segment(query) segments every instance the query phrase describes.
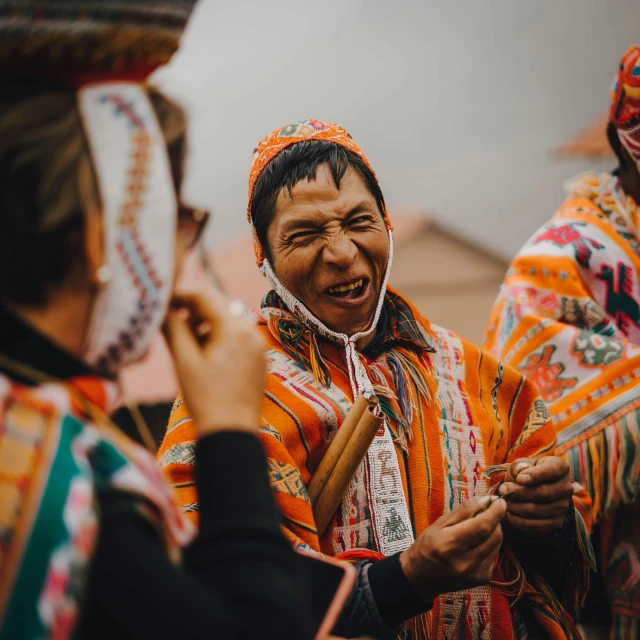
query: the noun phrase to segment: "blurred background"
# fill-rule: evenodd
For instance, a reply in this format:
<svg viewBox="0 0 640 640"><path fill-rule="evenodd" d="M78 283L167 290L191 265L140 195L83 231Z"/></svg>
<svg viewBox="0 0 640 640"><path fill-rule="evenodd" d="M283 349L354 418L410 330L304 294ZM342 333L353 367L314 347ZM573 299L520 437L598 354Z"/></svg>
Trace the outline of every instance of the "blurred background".
<svg viewBox="0 0 640 640"><path fill-rule="evenodd" d="M377 172L397 231L397 256L392 283L413 299L428 318L478 343L508 263L527 238L552 215L563 199L563 181L582 170L612 168L604 134L609 89L619 60L627 46L640 40L640 3L633 0L448 1L444 0L326 0L314 3L297 0L236 0L229 2L201 0L173 64L155 76L155 83L186 106L191 119L190 155L184 196L190 202L210 208L215 215L205 243L206 257L227 292L256 307L267 288L254 264L246 216L246 185L253 147L269 131L299 119L314 118L336 122L345 127L363 148ZM172 380L143 375L135 368L130 376L142 403L169 395ZM158 349L151 358L158 365L163 356Z"/></svg>

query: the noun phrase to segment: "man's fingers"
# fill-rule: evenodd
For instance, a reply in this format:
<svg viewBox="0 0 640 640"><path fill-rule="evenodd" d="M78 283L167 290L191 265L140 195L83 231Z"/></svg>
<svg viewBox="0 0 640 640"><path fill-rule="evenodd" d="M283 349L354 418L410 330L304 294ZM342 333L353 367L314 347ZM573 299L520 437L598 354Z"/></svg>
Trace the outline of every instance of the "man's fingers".
<svg viewBox="0 0 640 640"><path fill-rule="evenodd" d="M484 557L479 566L479 573L483 574L487 574L488 578L490 579L494 569L497 555L498 555L502 542L502 534L496 537L491 539L491 544L486 547L483 551Z"/></svg>
<svg viewBox="0 0 640 640"><path fill-rule="evenodd" d="M499 525L487 540L480 545L464 552L466 558L469 563L469 572L473 574L479 580L489 582L495 565L496 558L498 554L503 540L501 527Z"/></svg>
<svg viewBox="0 0 640 640"><path fill-rule="evenodd" d="M500 523L506 512L507 505L504 500L499 499L492 502L490 507L486 510L473 517L448 527L448 533L456 538L458 546L463 549L470 549L480 545L490 538Z"/></svg>
<svg viewBox="0 0 640 640"><path fill-rule="evenodd" d="M482 582L485 584L491 581L495 568L496 561L496 557L499 550L499 545L495 551L482 562L478 568L477 574L483 577ZM477 586L481 586L480 584Z"/></svg>
<svg viewBox="0 0 640 640"><path fill-rule="evenodd" d="M483 558L491 555L495 556L501 545L503 540L502 529L498 524L487 538L478 545L468 548L469 552L474 554L476 558Z"/></svg>
<svg viewBox="0 0 640 640"><path fill-rule="evenodd" d="M520 503L549 504L563 499L567 501L573 494L574 488L565 478L549 484L545 484L529 486L523 486L514 482L507 482L500 486L498 494L503 495L510 492L509 504Z"/></svg>
<svg viewBox="0 0 640 640"><path fill-rule="evenodd" d="M484 496L470 499L459 505L456 508L440 517L434 524L438 524L440 527L451 526L457 524L466 520L479 510L486 508L492 499L492 496Z"/></svg>
<svg viewBox="0 0 640 640"><path fill-rule="evenodd" d="M560 517L552 519L538 520L533 520L509 514L508 517L509 522L516 528L535 536L542 536L551 534L561 529L564 522L564 517Z"/></svg>
<svg viewBox="0 0 640 640"><path fill-rule="evenodd" d="M569 504L568 498L548 504L542 504L524 503L510 502L508 505L508 514L517 516L522 518L526 518L534 520L540 520L553 519L559 517L564 517L567 511Z"/></svg>
<svg viewBox="0 0 640 640"><path fill-rule="evenodd" d="M527 458L518 458L512 462L505 475L505 480L512 482L516 479L521 472L535 464L535 461L531 460Z"/></svg>
<svg viewBox="0 0 640 640"><path fill-rule="evenodd" d="M570 472L569 466L563 459L553 456L538 459L535 465L524 469L516 476L516 480L519 484L527 486L539 485L552 483L568 477Z"/></svg>

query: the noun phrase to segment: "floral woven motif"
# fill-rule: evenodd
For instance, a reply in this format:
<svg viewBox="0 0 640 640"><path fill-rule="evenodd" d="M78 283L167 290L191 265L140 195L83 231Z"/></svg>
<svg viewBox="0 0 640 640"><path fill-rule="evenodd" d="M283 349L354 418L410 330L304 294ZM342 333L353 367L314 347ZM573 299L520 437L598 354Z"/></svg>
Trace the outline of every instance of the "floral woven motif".
<svg viewBox="0 0 640 640"><path fill-rule="evenodd" d="M505 366L454 334L429 323L399 293L388 291L385 304L386 330L372 343L366 365L374 382L399 398L383 403L392 441L391 460L383 450L376 470L369 472L366 461L352 481L326 534L319 540L309 498L301 488L308 483L354 400L344 352L338 344L320 339L321 354L329 369L330 384L321 384L308 364L307 341L301 338L305 358L297 363L272 328L284 318L300 327L300 321L284 309L273 294L266 299L270 302L255 315L267 343L268 378L262 409L261 439L267 452L274 495L283 516L288 537L295 546L335 556L359 548L361 557L379 558L381 549L401 550L435 520L465 500L487 492L486 468L515 458L551 454L556 436L545 406L538 398L536 389L512 368ZM527 637L518 616L519 604L512 608L510 598L497 587L485 587L439 597L430 613L411 622L405 631L409 640L444 639L512 640ZM197 521L197 492L193 480L193 459L182 456L185 443L191 443L197 435L184 403L177 400L158 459L173 481L179 500L188 515ZM399 468L404 505L391 505L381 530L377 532L374 515L376 493L368 487L372 481L391 491L395 475L389 472L393 463ZM525 602L531 602L535 616L551 638L566 638L557 617L532 596L531 587L524 583ZM400 365L429 368L430 394L420 393L412 377L403 375ZM577 499L576 506L588 521L588 509ZM573 564L580 571L584 566L584 560L578 553ZM403 518L402 509L408 509L409 523Z"/></svg>
<svg viewBox="0 0 640 640"><path fill-rule="evenodd" d="M464 500L487 492L486 469L516 458L543 455L554 450L555 432L544 411L540 411L534 387L516 372L447 331L430 325L399 293L386 289L394 253L388 212L382 211L389 233L389 258L372 322L365 331L350 336L332 331L282 285L272 268L253 230L257 262L274 289L254 316L266 342L269 374L263 402L261 436L270 461L271 480L289 539L296 546L326 554L375 559L406 549L424 529ZM319 540L311 504L300 484L307 485L357 395L376 393L385 420L349 486L328 529ZM527 638L513 594L487 587L439 597L430 613L407 623L403 638L413 640L430 638L500 640ZM256 148L249 181L249 220L254 187L265 166L287 147L311 140L331 142L357 154L369 166L363 153L342 127L308 119L274 130ZM183 448L196 437L184 403L177 400L159 458L171 476L185 511L195 516L198 499L193 480L193 465L181 460ZM550 638L566 638L573 628L561 606L552 607L521 572L517 590ZM582 576L587 565L579 550L572 566ZM495 576L504 582L503 568L510 563L504 550L503 561ZM372 336L372 341L362 353L358 347L360 338ZM579 595L580 587L573 581L571 591Z"/></svg>
<svg viewBox="0 0 640 640"><path fill-rule="evenodd" d="M640 485L640 242L637 204L625 194L618 180L609 174L585 174L567 183L568 197L555 216L524 247L511 265L487 329L486 348L526 374L539 390L549 410L558 434L558 450L570 463L574 478L588 490L593 500L594 518L603 521L604 530L613 530L602 561L615 563L607 571L610 579L616 576L614 607L616 615L613 638L626 639L625 630L639 627L640 619L625 619L625 615L640 616L640 573L630 569L640 558L639 511L625 504L636 504ZM619 508L635 523L632 527L621 527L617 521Z"/></svg>

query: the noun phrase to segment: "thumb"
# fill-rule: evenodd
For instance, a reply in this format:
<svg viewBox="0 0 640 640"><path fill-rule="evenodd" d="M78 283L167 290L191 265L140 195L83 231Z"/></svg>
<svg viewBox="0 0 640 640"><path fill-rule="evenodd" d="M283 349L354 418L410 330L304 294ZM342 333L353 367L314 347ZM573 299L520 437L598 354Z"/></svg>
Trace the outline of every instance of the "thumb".
<svg viewBox="0 0 640 640"><path fill-rule="evenodd" d="M489 496L475 497L459 505L449 513L445 514L435 523L442 527L447 527L455 525L466 520L481 509L489 506L490 503L497 499L497 496Z"/></svg>
<svg viewBox="0 0 640 640"><path fill-rule="evenodd" d="M504 480L507 482L515 482L517 477L525 468L531 467L535 465L535 461L525 458L518 458L512 462L507 471Z"/></svg>

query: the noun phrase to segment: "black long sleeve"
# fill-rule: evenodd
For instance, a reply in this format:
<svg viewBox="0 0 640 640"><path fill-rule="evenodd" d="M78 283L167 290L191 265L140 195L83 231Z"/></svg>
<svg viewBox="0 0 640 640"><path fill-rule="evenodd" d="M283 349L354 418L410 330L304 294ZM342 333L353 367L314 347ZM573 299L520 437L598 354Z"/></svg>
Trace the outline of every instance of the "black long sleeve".
<svg viewBox="0 0 640 640"><path fill-rule="evenodd" d="M358 632L368 633L385 640L395 638L398 626L404 621L427 611L432 607L432 603L426 603L416 594L400 568L399 553L377 562L362 564L359 568L358 581L337 625L335 632L350 637ZM576 532L575 511L572 503L560 530L547 537L533 537L515 528L505 519L503 526L505 541L509 543L524 566L533 568L548 582L562 602L564 590L575 547Z"/></svg>
<svg viewBox="0 0 640 640"><path fill-rule="evenodd" d="M345 606L334 631L337 635L349 638L362 635L374 637L380 640L392 640L397 637L399 625L408 620L427 611L432 607L431 603L427 604L417 595L402 571L399 558L400 552L376 562L366 561L358 564L358 579L349 599Z"/></svg>
<svg viewBox="0 0 640 640"><path fill-rule="evenodd" d="M313 638L315 631L304 588L300 585L298 559L281 532L278 515L268 482L265 454L256 437L248 433L224 432L204 437L196 446L197 480L200 493L201 534L185 554L185 568L178 568L171 564L153 527L133 510L130 498L118 491L99 495L102 519L99 538L92 569L80 638L141 638L170 639L215 638L219 640L292 637L303 640Z"/></svg>

